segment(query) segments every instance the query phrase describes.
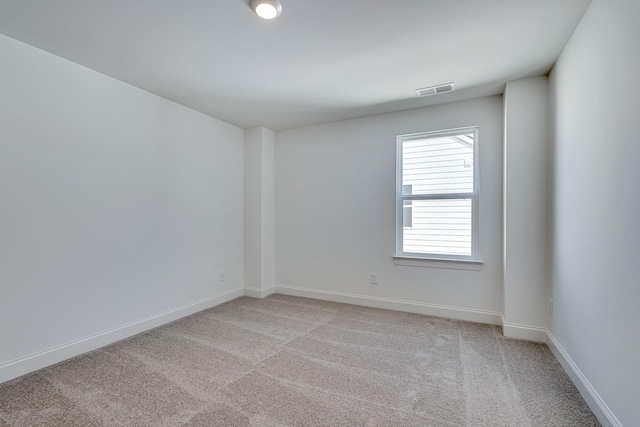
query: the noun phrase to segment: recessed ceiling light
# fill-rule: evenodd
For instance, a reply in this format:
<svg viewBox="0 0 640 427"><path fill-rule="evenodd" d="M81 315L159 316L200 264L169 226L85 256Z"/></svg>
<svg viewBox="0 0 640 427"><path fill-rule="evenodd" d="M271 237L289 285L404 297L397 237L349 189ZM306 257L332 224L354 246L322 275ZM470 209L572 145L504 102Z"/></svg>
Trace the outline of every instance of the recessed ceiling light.
<svg viewBox="0 0 640 427"><path fill-rule="evenodd" d="M251 0L251 6L252 8L258 16L264 19L271 19L275 18L281 14L282 10L282 6L279 1L275 0Z"/></svg>

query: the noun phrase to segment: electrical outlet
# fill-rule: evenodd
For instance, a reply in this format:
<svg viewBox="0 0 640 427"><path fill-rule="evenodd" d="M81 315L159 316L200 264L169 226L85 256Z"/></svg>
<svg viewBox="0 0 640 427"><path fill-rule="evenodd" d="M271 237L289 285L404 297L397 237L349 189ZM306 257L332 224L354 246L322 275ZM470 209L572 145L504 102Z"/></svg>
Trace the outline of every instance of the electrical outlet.
<svg viewBox="0 0 640 427"><path fill-rule="evenodd" d="M553 299L549 299L548 302L548 312L550 316L553 316L553 306L554 304Z"/></svg>
<svg viewBox="0 0 640 427"><path fill-rule="evenodd" d="M371 279L371 284L378 284L378 273L371 273L370 277Z"/></svg>
<svg viewBox="0 0 640 427"><path fill-rule="evenodd" d="M225 278L225 273L224 271L220 271L219 276L219 280L220 282L224 282Z"/></svg>

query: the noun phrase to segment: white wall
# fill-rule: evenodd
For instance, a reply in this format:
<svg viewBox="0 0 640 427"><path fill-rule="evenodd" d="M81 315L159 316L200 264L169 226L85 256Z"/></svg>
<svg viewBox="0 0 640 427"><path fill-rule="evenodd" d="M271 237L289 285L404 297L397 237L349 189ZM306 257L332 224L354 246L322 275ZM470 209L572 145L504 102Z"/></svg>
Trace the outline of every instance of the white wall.
<svg viewBox="0 0 640 427"><path fill-rule="evenodd" d="M505 321L504 330L505 336L542 341L546 340L548 286L547 265L547 204L548 122L548 80L545 76L514 81L507 83L504 95L505 111L504 168L504 314Z"/></svg>
<svg viewBox="0 0 640 427"><path fill-rule="evenodd" d="M244 167L244 255L245 287L247 296L262 297L274 291L275 280L274 263L274 245L274 132L261 126L245 130Z"/></svg>
<svg viewBox="0 0 640 427"><path fill-rule="evenodd" d="M640 116L640 3L636 0L595 0L562 54L551 75L551 116L555 128L553 133L554 185L553 238L551 244L553 255L552 295L555 303L551 332L596 392L623 426L636 426L640 420L640 332L640 131L638 120Z"/></svg>
<svg viewBox="0 0 640 427"><path fill-rule="evenodd" d="M279 293L292 287L321 291L310 295L328 298L343 293L370 298L401 300L419 304L450 306L499 313L502 308L502 97L490 97L426 108L276 132L275 174L276 192L276 275ZM392 258L395 251L395 213L396 135L473 125L480 125L480 234L481 254L484 264L480 271L468 271L395 265ZM379 285L370 285L370 272L379 273ZM455 316L452 311L432 312Z"/></svg>
<svg viewBox="0 0 640 427"><path fill-rule="evenodd" d="M275 184L275 133L269 129L262 128L262 156L263 160L261 185L263 198L262 201L261 214L262 266L261 273L262 281L261 286L264 293L270 293L275 291Z"/></svg>
<svg viewBox="0 0 640 427"><path fill-rule="evenodd" d="M243 288L243 130L0 35L0 198L0 381L84 350L154 325L154 321L62 349L57 356L47 353L41 359L24 357L199 301L199 309ZM183 309L160 318L162 322L186 313ZM226 282L218 282L218 271L226 270Z"/></svg>

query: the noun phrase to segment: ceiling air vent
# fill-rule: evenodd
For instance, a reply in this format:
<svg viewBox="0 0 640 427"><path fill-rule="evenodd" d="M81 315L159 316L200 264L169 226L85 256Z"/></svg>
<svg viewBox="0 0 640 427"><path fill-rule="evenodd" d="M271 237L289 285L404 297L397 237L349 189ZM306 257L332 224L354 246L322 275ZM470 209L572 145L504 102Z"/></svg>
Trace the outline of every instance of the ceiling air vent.
<svg viewBox="0 0 640 427"><path fill-rule="evenodd" d="M416 91L418 97L423 97L450 91L454 90L454 83L453 82L449 83L435 86L418 89Z"/></svg>

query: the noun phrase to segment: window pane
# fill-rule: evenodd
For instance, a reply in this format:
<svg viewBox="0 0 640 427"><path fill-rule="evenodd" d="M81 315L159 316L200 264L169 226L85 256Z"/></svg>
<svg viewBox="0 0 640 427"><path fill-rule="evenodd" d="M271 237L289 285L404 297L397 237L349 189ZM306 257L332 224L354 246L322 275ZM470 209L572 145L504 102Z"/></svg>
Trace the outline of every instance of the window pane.
<svg viewBox="0 0 640 427"><path fill-rule="evenodd" d="M461 193L470 193L474 191L473 185L474 167L473 161L474 133L469 133L431 138L419 140L403 141L402 146L402 183L403 193L407 194L403 189L410 188L413 195L432 194Z"/></svg>
<svg viewBox="0 0 640 427"><path fill-rule="evenodd" d="M410 226L403 224L403 252L414 253L456 255L463 255L468 256L472 255L472 241L471 237L472 225L472 199L437 199L435 200L412 200L412 222Z"/></svg>
<svg viewBox="0 0 640 427"><path fill-rule="evenodd" d="M413 213L412 208L411 201L404 201L403 212L403 227L412 227L412 223Z"/></svg>

